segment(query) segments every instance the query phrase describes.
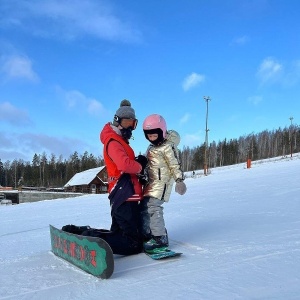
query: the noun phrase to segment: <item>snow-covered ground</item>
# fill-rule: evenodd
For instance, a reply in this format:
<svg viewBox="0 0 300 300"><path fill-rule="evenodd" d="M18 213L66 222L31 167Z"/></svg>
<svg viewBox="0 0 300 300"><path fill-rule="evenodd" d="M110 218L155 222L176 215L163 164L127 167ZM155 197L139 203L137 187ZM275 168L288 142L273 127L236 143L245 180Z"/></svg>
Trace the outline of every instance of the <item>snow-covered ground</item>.
<svg viewBox="0 0 300 300"><path fill-rule="evenodd" d="M252 164L252 169L246 169L245 164L213 169L211 175L185 179L189 190L183 197L173 192L169 203L165 204L165 218L170 240L170 248L185 253L178 259L155 261L143 254L127 257L115 256L115 272L109 280L98 279L82 271L53 255L50 251L49 223L59 227L66 224L89 225L94 227L109 228L110 224L109 204L106 195L90 195L79 197L0 207L0 299L90 299L263 299L300 299L300 156L294 155L293 159L288 158Z"/></svg>

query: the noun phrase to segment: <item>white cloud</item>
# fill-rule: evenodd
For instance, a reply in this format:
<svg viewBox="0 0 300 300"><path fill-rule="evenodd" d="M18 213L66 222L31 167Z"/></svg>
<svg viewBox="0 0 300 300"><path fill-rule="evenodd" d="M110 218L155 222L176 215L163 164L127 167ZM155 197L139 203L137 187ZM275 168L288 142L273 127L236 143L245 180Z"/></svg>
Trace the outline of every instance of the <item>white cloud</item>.
<svg viewBox="0 0 300 300"><path fill-rule="evenodd" d="M257 105L261 102L262 102L263 98L260 96L252 96L248 98L248 101L254 105L256 106Z"/></svg>
<svg viewBox="0 0 300 300"><path fill-rule="evenodd" d="M197 132L199 133L189 134L185 134L182 138L182 140L180 144L183 145L191 147L194 147L199 145L203 143L203 136L201 136L201 132Z"/></svg>
<svg viewBox="0 0 300 300"><path fill-rule="evenodd" d="M273 82L278 80L282 74L283 70L283 68L282 64L281 64L274 59L269 57L269 58L264 59L262 63L260 65L257 73L257 77L261 80L262 83Z"/></svg>
<svg viewBox="0 0 300 300"><path fill-rule="evenodd" d="M182 86L185 91L187 91L194 87L195 87L201 83L205 80L205 76L194 72L193 73L187 76L184 80Z"/></svg>
<svg viewBox="0 0 300 300"><path fill-rule="evenodd" d="M12 105L11 103L7 102L3 102L1 103L0 104L0 122L3 121L15 126L24 126L32 124L32 122L29 117L27 112Z"/></svg>
<svg viewBox="0 0 300 300"><path fill-rule="evenodd" d="M9 0L0 0L5 3L0 10L0 14L2 11L2 18L1 22L8 28L13 26L18 27L38 36L69 39L70 40L88 36L101 39L129 42L139 41L141 38L141 32L131 24L131 20L125 20L118 16L110 1L96 0L62 0L33 0L29 1Z"/></svg>
<svg viewBox="0 0 300 300"><path fill-rule="evenodd" d="M180 119L179 123L180 121L180 125L181 124L187 123L191 116L189 113L187 113Z"/></svg>
<svg viewBox="0 0 300 300"><path fill-rule="evenodd" d="M239 45L243 45L249 42L249 40L250 40L248 36L244 35L244 36L239 37L233 40L233 44Z"/></svg>
<svg viewBox="0 0 300 300"><path fill-rule="evenodd" d="M87 143L81 138L74 138L66 136L53 136L45 134L37 133L29 133L10 132L0 131L0 152L2 161L17 159L23 159L26 161L30 161L33 157L35 153L41 153L45 152L48 156L52 153L63 156L63 158L68 158L68 156L75 152L82 153L86 151L97 153L97 148L92 146Z"/></svg>
<svg viewBox="0 0 300 300"><path fill-rule="evenodd" d="M90 99L88 105L87 109L90 114L95 115L99 115L103 113L104 111L103 105L101 103L94 99Z"/></svg>
<svg viewBox="0 0 300 300"><path fill-rule="evenodd" d="M33 70L32 65L32 63L30 59L24 56L16 55L12 55L10 56L2 56L1 59L1 70L4 75L5 73L5 75L7 79L25 79L30 81L35 82L39 79L37 75Z"/></svg>
<svg viewBox="0 0 300 300"><path fill-rule="evenodd" d="M286 88L292 86L299 84L300 78L300 60L290 61L292 62L285 62L285 64L279 62L275 59L270 57L263 60L259 67L257 74L257 78L261 81L262 84L280 84L281 86Z"/></svg>
<svg viewBox="0 0 300 300"><path fill-rule="evenodd" d="M70 108L72 108L76 107L81 104L85 104L89 101L88 98L78 91L77 90L73 90L71 91L66 91L65 94L65 98L67 102L67 106Z"/></svg>
<svg viewBox="0 0 300 300"><path fill-rule="evenodd" d="M93 98L89 98L79 91L75 90L67 91L65 91L57 86L57 91L62 94L66 102L68 108L74 110L78 110L76 111L82 112L86 111L88 114L98 116L103 116L107 113L101 102Z"/></svg>

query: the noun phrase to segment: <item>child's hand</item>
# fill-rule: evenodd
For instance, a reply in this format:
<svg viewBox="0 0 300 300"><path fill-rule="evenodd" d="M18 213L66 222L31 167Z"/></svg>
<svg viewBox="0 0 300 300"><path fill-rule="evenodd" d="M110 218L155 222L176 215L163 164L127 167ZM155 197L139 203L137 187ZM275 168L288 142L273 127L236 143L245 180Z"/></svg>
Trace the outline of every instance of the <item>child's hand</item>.
<svg viewBox="0 0 300 300"><path fill-rule="evenodd" d="M178 179L177 179L175 187L175 192L176 192L181 195L184 195L187 189L185 184L182 180Z"/></svg>

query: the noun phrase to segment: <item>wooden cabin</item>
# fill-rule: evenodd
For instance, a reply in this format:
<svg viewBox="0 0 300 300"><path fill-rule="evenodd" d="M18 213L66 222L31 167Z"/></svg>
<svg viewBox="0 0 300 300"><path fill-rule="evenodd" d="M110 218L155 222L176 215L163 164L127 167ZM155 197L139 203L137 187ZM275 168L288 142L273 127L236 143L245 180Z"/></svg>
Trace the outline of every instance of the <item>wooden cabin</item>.
<svg viewBox="0 0 300 300"><path fill-rule="evenodd" d="M107 193L108 186L107 181L107 174L106 165L101 167L94 168L75 174L64 186L65 192L86 193L95 193L93 194Z"/></svg>

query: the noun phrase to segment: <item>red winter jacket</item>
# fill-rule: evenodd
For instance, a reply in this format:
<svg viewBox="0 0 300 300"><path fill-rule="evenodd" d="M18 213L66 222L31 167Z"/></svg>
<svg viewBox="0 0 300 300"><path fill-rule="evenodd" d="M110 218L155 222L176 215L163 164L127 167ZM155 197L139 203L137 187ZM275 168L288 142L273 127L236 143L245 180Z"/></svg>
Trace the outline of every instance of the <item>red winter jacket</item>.
<svg viewBox="0 0 300 300"><path fill-rule="evenodd" d="M108 122L104 127L100 134L100 140L104 145L103 151L105 163L107 168L108 178L108 183L109 185L108 190L109 194L115 185L122 173L126 173L130 174L132 183L133 183L135 194L131 197L126 200L129 201L138 201L142 199L142 186L139 182L136 174L140 173L142 167L139 163L135 161L135 155L133 150L130 146L128 142L114 129L115 127Z"/></svg>

